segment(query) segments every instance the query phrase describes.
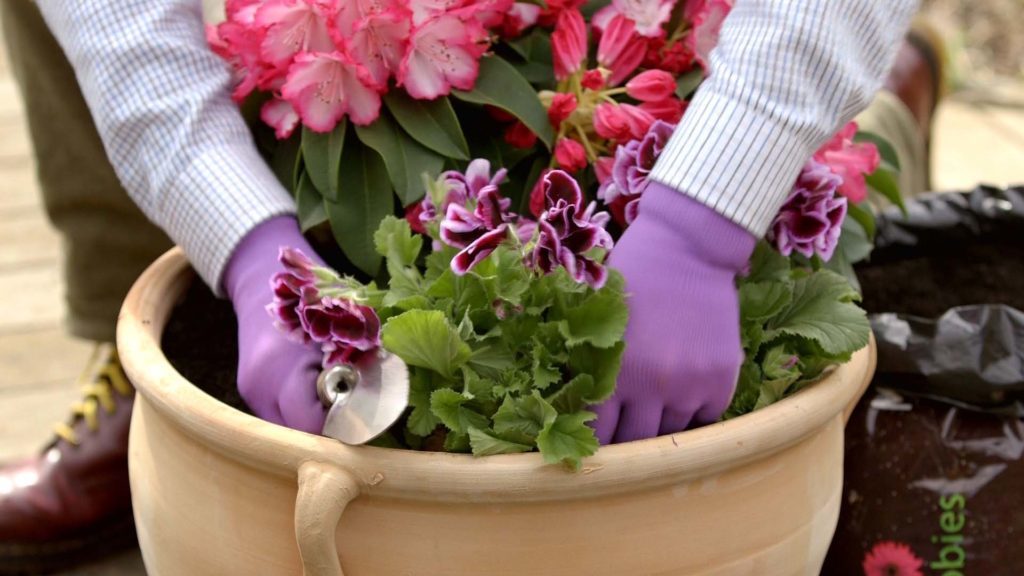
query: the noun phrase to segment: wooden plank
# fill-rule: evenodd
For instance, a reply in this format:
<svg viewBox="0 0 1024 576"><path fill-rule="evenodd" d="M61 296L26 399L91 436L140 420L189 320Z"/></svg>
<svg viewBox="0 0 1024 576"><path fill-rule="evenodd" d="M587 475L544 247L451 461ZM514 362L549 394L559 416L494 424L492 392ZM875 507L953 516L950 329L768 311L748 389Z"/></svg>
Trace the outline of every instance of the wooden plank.
<svg viewBox="0 0 1024 576"><path fill-rule="evenodd" d="M80 393L72 383L62 381L42 386L38 386L34 389L0 393L0 461L7 461L33 453L52 438L52 431L54 423L67 420L69 413L69 409L80 397Z"/></svg>
<svg viewBox="0 0 1024 576"><path fill-rule="evenodd" d="M53 265L45 265L37 267L28 267L20 270L6 271L0 274L0 294L4 294L4 314L0 316L0 335L11 334L46 327L58 325L64 315L63 295L64 291L63 281L58 267Z"/></svg>
<svg viewBox="0 0 1024 576"><path fill-rule="evenodd" d="M44 263L58 264L60 255L60 236L37 207L16 211L0 212L0 271L20 266Z"/></svg>
<svg viewBox="0 0 1024 576"><path fill-rule="evenodd" d="M0 216L11 210L22 210L26 208L42 206L41 195L36 175L34 162L11 163L0 162Z"/></svg>
<svg viewBox="0 0 1024 576"><path fill-rule="evenodd" d="M18 389L31 389L47 383L63 382L72 388L85 367L94 348L93 343L70 337L60 324L39 330L5 335L0 335L0 393Z"/></svg>
<svg viewBox="0 0 1024 576"><path fill-rule="evenodd" d="M949 100L939 107L933 139L933 187L938 191L969 190L981 182L1001 186L1024 183L1024 151L1020 147L1020 143L1005 130L993 127L991 114L985 107ZM1004 115L1001 121L1006 122L1016 121Z"/></svg>

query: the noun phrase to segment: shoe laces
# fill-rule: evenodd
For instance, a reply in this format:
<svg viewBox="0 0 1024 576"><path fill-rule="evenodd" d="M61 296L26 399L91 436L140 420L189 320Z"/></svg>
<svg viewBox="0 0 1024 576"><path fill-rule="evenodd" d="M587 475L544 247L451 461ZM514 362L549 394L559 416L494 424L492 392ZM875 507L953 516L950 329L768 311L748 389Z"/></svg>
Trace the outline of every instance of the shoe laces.
<svg viewBox="0 0 1024 576"><path fill-rule="evenodd" d="M108 414L113 414L117 408L115 394L126 397L132 394L133 388L127 379L120 364L116 349L111 344L98 344L93 351L89 361L78 380L82 394L82 400L74 404L71 409L72 416L69 422L56 423L54 430L57 436L74 446L79 445L80 439L72 425L81 418L91 432L99 428L99 413L101 409Z"/></svg>

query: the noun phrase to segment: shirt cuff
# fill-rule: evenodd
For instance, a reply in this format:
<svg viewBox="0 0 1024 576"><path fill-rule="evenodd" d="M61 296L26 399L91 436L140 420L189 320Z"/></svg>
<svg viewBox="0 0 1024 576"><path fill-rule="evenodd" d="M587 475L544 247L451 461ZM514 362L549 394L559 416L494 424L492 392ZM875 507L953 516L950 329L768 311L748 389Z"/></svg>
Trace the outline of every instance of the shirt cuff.
<svg viewBox="0 0 1024 576"><path fill-rule="evenodd" d="M697 93L650 174L651 179L674 188L706 205L746 229L758 238L763 237L796 180L802 167L813 152L795 130L781 121L788 114L765 106L753 106L717 91L710 80Z"/></svg>
<svg viewBox="0 0 1024 576"><path fill-rule="evenodd" d="M251 144L241 144L208 149L200 153L177 179L166 194L162 195L163 204L156 212L166 216L162 225L176 243L181 246L198 273L218 296L223 295L221 280L226 266L235 248L248 233L261 223L276 216L296 213L295 203Z"/></svg>

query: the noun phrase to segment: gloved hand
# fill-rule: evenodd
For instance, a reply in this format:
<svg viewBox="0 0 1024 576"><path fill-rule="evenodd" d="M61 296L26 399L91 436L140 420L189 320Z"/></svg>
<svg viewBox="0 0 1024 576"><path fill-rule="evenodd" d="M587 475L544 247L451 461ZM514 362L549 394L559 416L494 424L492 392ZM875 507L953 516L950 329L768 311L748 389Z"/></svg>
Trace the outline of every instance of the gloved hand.
<svg viewBox="0 0 1024 576"><path fill-rule="evenodd" d="M622 236L610 255L609 264L625 276L630 316L625 335L626 348L615 395L594 409L598 416L593 424L601 444L636 440L682 431L692 424L715 422L729 405L743 358L739 333L739 305L734 279L752 254L757 240L748 231L697 201L673 189L652 181L640 200L638 217Z"/></svg>
<svg viewBox="0 0 1024 576"><path fill-rule="evenodd" d="M316 393L316 380L321 368L323 354L316 343L302 344L291 341L275 328L266 307L273 299L270 282L273 275L285 268L278 262L279 248L285 246L299 249L320 265L324 264L302 235L295 217L281 216L265 221L245 236L230 259L224 275L224 287L237 315L239 356L238 387L240 394L257 416L265 420L295 429L317 434L321 432L327 414Z"/></svg>

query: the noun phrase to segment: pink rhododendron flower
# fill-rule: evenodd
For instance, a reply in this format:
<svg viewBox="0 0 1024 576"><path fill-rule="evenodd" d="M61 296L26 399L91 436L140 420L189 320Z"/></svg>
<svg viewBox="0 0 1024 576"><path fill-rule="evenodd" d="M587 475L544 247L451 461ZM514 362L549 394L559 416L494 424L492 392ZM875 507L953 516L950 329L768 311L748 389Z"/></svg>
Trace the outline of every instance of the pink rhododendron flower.
<svg viewBox="0 0 1024 576"><path fill-rule="evenodd" d="M709 54L717 43L722 24L734 4L734 0L687 0L683 16L690 22L692 27L691 31L684 40L689 52L693 54L696 60L706 71L709 67Z"/></svg>
<svg viewBox="0 0 1024 576"><path fill-rule="evenodd" d="M649 131L640 139L632 140L616 149L613 167L609 178L604 181L598 190L598 198L608 205L615 220L622 226L627 226L634 221L638 213L640 197L649 185L648 177L655 163L674 132L675 126L659 120L653 123Z"/></svg>
<svg viewBox="0 0 1024 576"><path fill-rule="evenodd" d="M674 95L676 88L676 80L670 73L660 70L649 70L639 73L626 83L627 94L634 99L644 102L657 102L665 100Z"/></svg>
<svg viewBox="0 0 1024 576"><path fill-rule="evenodd" d="M843 221L847 211L847 198L835 195L842 178L832 173L828 166L811 159L804 167L793 189L770 228L767 238L783 255L788 256L795 251L809 258L816 254L826 262L831 258L837 245Z"/></svg>
<svg viewBox="0 0 1024 576"><path fill-rule="evenodd" d="M255 24L255 15L260 5L256 0L247 0L243 2L227 2L227 20L216 26L207 26L206 31L207 40L212 50L230 64L236 85L232 95L233 99L240 102L256 88L267 90L276 89L284 77L285 72L266 63L261 56L261 45L265 31Z"/></svg>
<svg viewBox="0 0 1024 576"><path fill-rule="evenodd" d="M609 23L602 36L598 45L597 56L599 64L612 71L608 81L609 85L616 86L626 79L641 63L646 53L646 40L637 33L634 22L621 15L616 15Z"/></svg>
<svg viewBox="0 0 1024 576"><path fill-rule="evenodd" d="M587 34L586 25L582 14L577 10L564 10L560 14L551 37L555 76L557 80L562 80L579 71L583 64L587 54Z"/></svg>
<svg viewBox="0 0 1024 576"><path fill-rule="evenodd" d="M268 101L261 107L260 114L261 120L270 126L274 128L276 138L281 139L285 139L289 137L299 123L299 116L290 102L275 97Z"/></svg>
<svg viewBox="0 0 1024 576"><path fill-rule="evenodd" d="M328 21L332 16L332 3L321 0L268 0L262 4L255 16L256 25L264 27L266 31L261 47L261 55L270 64L277 67L286 68L296 54L303 52L330 52L336 49L328 29Z"/></svg>
<svg viewBox="0 0 1024 576"><path fill-rule="evenodd" d="M336 12L333 31L336 35L334 40L340 45L355 32L359 22L374 15L399 12L411 19L411 13L406 5L405 0L336 0Z"/></svg>
<svg viewBox="0 0 1024 576"><path fill-rule="evenodd" d="M506 15L501 25L501 33L502 37L509 39L518 37L526 30L537 24L542 10L538 5L525 2L515 2Z"/></svg>
<svg viewBox="0 0 1024 576"><path fill-rule="evenodd" d="M543 26L550 26L554 25L561 13L566 10L576 10L586 3L586 0L545 0L545 7L539 16L538 23Z"/></svg>
<svg viewBox="0 0 1024 576"><path fill-rule="evenodd" d="M411 24L408 14L398 10L394 10L368 16L357 25L351 36L348 44L349 50L355 60L366 68L378 86L386 86L390 76L397 73L408 47L411 28Z"/></svg>
<svg viewBox="0 0 1024 576"><path fill-rule="evenodd" d="M413 97L419 99L432 99L448 94L452 87L464 90L473 89L479 70L479 59L486 49L486 32L476 19L463 20L456 16L445 14L429 20L414 28L410 40L410 45L401 63L398 77L399 83Z"/></svg>
<svg viewBox="0 0 1024 576"><path fill-rule="evenodd" d="M814 155L815 160L828 165L830 169L843 180L838 192L854 203L862 202L867 196L865 175L874 172L880 164L880 157L877 147L869 142L859 143L852 141L858 129L856 122L850 122Z"/></svg>
<svg viewBox="0 0 1024 576"><path fill-rule="evenodd" d="M570 172L575 172L584 169L588 164L585 149L581 143L573 139L566 137L559 139L555 146L554 155L559 166L563 169Z"/></svg>
<svg viewBox="0 0 1024 576"><path fill-rule="evenodd" d="M295 59L281 92L282 96L295 106L304 124L316 132L327 132L332 130L340 119L347 114L356 125L368 125L378 118L381 102L377 87L368 71L344 53L335 51L331 53L299 54Z"/></svg>
<svg viewBox="0 0 1024 576"><path fill-rule="evenodd" d="M662 27L669 21L676 0L613 0L611 4L600 11L594 18L594 24L603 32L606 27L616 15L621 15L632 21L638 34L648 38L654 38L664 36L665 32Z"/></svg>
<svg viewBox="0 0 1024 576"><path fill-rule="evenodd" d="M544 192L546 209L537 223L538 230L537 243L530 257L531 266L543 273L550 273L562 265L576 282L584 282L596 289L600 289L607 280L607 272L602 263L591 258L589 254L595 246L609 251L613 246L613 240L605 228L609 220L608 213L596 212L596 203L592 202L582 213L583 196L577 181L564 171L552 170L541 179L541 187Z"/></svg>
<svg viewBox="0 0 1024 576"><path fill-rule="evenodd" d="M865 576L923 576L922 569L924 561L914 553L906 544L888 541L876 543L865 557L862 566Z"/></svg>
<svg viewBox="0 0 1024 576"><path fill-rule="evenodd" d="M430 19L447 13L465 5L466 0L406 0L406 4L411 11L414 25L418 26Z"/></svg>

